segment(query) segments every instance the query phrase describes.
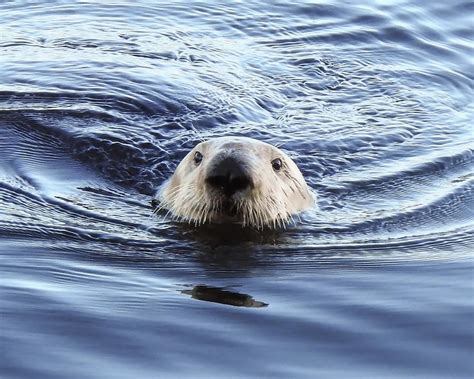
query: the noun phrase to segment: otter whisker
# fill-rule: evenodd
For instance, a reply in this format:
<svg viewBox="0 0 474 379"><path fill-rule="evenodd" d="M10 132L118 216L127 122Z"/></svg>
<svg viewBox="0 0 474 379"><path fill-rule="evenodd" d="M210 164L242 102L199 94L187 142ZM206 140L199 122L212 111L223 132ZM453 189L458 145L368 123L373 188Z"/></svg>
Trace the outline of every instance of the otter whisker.
<svg viewBox="0 0 474 379"><path fill-rule="evenodd" d="M207 202L204 202L202 201L204 197L203 194L201 197L200 195L200 199L199 203L200 205L197 209L196 214L196 218L198 222L198 224L204 224L206 221L207 208L208 206Z"/></svg>
<svg viewBox="0 0 474 379"><path fill-rule="evenodd" d="M256 221L255 223L258 230L264 229L263 228L264 224L264 220L263 209L267 208L266 207L265 201L263 201L264 205L263 206L259 206L254 208L255 212Z"/></svg>
<svg viewBox="0 0 474 379"><path fill-rule="evenodd" d="M255 225L258 229L258 223L257 210L260 209L256 206L250 206L250 202L247 206L249 211L251 221L252 225Z"/></svg>
<svg viewBox="0 0 474 379"><path fill-rule="evenodd" d="M163 198L159 205L153 212L155 214L163 210L164 209L168 209L168 211L165 216L166 217L167 217L174 207L174 202L178 195L180 190L184 187L184 184L176 187L169 193L168 198Z"/></svg>
<svg viewBox="0 0 474 379"><path fill-rule="evenodd" d="M201 196L199 196L197 200L195 196L189 198L189 200L187 199L186 206L188 207L188 211L186 212L189 216L190 220L196 217L201 206Z"/></svg>
<svg viewBox="0 0 474 379"><path fill-rule="evenodd" d="M202 192L198 198L197 198L195 210L195 218L198 226L199 225L204 224L206 221L205 217L207 212L208 204L207 200L206 202L205 200L205 196Z"/></svg>

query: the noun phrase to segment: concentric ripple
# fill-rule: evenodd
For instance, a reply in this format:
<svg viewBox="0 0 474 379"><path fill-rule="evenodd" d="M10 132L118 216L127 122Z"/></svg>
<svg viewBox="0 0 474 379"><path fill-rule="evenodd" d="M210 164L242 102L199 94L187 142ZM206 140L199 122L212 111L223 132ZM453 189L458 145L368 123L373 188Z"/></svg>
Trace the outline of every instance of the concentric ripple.
<svg viewBox="0 0 474 379"><path fill-rule="evenodd" d="M472 351L472 249L474 242L473 28L473 3L468 1L271 1L267 2L189 1L18 1L0 1L0 376L11 378L157 378L210 377L333 378L350 377L473 378ZM295 159L319 201L287 230L261 232L218 225L197 228L173 222L163 214L155 215L150 202L158 186L166 180L190 148L203 139L228 135L253 137L279 146Z"/></svg>
<svg viewBox="0 0 474 379"><path fill-rule="evenodd" d="M292 154L319 197L319 208L303 215L303 222L290 231L292 243L274 249L337 244L360 246L369 241L425 240L473 229L473 198L472 89L466 69L468 45L458 29L441 36L421 14L425 9L413 7L407 11L395 10L391 19L383 6L376 10L363 5L351 7L351 19L340 18L339 6L317 7L299 6L289 9L280 5L260 17L254 8L244 20L236 12L223 12L218 4L205 10L193 5L192 12L178 5L166 9L166 18L159 7L137 6L128 20L130 24L152 14L163 27L159 30L142 29L128 30L113 14L123 8L113 4L88 8L88 23L79 23L83 5L54 4L50 9L31 6L27 14L5 4L5 17L1 40L3 77L0 89L0 141L2 164L2 235L21 229L23 237L67 235L56 228L73 228L73 235L109 235L148 243L170 227L169 219L151 219L147 203L159 184L168 177L187 150L200 140L218 135L245 135L277 144ZM178 30L167 21L169 14L191 21ZM33 35L31 27L48 16L49 28ZM169 234L171 245L184 246L191 242ZM439 66L440 60L457 62L455 66ZM63 33L66 20L76 26ZM433 5L432 13L439 18L439 9Z"/></svg>

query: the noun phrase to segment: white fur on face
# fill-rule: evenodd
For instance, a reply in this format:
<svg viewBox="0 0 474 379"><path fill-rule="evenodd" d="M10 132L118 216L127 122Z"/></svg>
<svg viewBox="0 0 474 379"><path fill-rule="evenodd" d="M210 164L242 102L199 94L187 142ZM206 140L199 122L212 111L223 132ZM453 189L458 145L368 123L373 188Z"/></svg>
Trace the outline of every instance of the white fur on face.
<svg viewBox="0 0 474 379"><path fill-rule="evenodd" d="M257 140L243 137L220 137L199 144L181 161L172 177L164 184L158 194L160 205L158 209L167 209L169 214L177 219L197 225L209 223L237 222L257 229L282 227L293 220L293 215L313 204L314 198L309 190L301 173L294 162L284 153L275 147ZM217 160L230 155L240 161L250 175L253 183L252 187L233 195L230 200L208 186L205 181L207 172ZM275 172L271 162L278 157L283 163L281 170ZM194 163L194 156L197 150L204 156L199 164ZM225 208L224 203L228 208L229 200L234 213L230 216Z"/></svg>

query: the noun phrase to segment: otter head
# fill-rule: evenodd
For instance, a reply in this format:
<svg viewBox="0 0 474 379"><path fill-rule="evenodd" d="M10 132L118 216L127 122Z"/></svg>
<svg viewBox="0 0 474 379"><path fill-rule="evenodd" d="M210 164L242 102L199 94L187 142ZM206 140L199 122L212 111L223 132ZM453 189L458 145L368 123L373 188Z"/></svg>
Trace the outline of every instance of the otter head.
<svg viewBox="0 0 474 379"><path fill-rule="evenodd" d="M172 177L164 184L158 193L160 208L166 209L177 218L191 223L200 224L208 222L215 223L234 222L260 229L267 227L273 228L286 225L292 219L292 215L312 205L314 198L309 190L301 173L294 162L284 153L276 147L253 139L242 137L220 137L200 143L181 161Z"/></svg>

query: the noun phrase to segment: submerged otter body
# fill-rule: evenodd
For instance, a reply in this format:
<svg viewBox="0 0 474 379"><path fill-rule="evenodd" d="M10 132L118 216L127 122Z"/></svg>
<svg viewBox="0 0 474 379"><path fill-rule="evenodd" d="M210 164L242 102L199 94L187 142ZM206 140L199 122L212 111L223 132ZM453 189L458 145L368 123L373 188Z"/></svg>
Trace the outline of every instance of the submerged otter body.
<svg viewBox="0 0 474 379"><path fill-rule="evenodd" d="M314 202L314 198L296 164L284 153L276 147L254 139L243 137L219 137L199 144L181 161L173 175L159 190L157 196L161 209L166 209L177 219L198 225L205 223L237 223L259 229L281 227L291 222L293 215L311 206Z"/></svg>

